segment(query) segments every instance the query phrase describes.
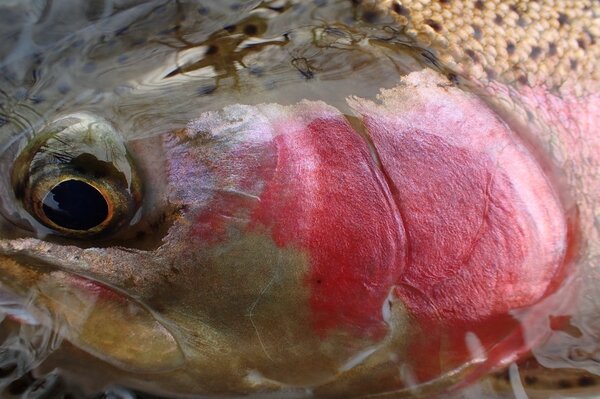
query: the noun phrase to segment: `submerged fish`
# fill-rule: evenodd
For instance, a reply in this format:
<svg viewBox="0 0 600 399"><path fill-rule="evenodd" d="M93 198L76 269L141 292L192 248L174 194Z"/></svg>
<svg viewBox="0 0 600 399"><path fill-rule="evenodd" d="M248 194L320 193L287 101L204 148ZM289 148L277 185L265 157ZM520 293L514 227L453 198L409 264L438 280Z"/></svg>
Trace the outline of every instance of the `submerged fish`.
<svg viewBox="0 0 600 399"><path fill-rule="evenodd" d="M259 395L275 397L383 397L516 394L539 394L583 388L595 393L599 344L597 255L600 248L597 220L600 106L600 2L316 1L290 1L236 2L150 1L11 3L1 6L6 19L1 36L19 38L2 44L1 169L0 305L3 313L2 380L9 393L30 395L53 384L27 384L48 371L80 385L81 396L116 385L157 395Z"/></svg>

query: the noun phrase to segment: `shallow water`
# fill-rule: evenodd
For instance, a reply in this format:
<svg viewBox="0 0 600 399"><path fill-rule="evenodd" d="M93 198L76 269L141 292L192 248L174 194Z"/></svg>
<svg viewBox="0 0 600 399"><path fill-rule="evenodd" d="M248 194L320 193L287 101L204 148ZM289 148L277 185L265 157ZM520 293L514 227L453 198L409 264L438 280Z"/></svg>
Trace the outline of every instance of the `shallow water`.
<svg viewBox="0 0 600 399"><path fill-rule="evenodd" d="M217 111L231 104L295 104L302 100L324 101L347 116L354 114L346 99L351 96L372 99L382 90L395 87L401 77L428 67L452 78L461 89L469 92L471 85L437 63L427 49L414 47L410 39L397 30L390 16L372 14L350 1L172 1L106 0L82 1L4 0L0 5L0 146L2 153L0 172L1 238L7 240L37 237L53 244L83 248L117 248L132 252L156 250L167 237L170 225L154 215L154 208L162 204L163 189L146 180L153 167L147 160L141 177L145 199L133 220L150 216L151 222L115 227L116 233L103 238L61 237L31 216L15 198L12 176L18 154L53 121L70 114L90 115L113 126L127 146L143 146L150 154L153 138L182 129L206 111ZM145 374L146 384L138 382L123 388L130 379L115 380L117 386L105 387L115 375L114 364L84 371L83 364L98 353L77 349L65 338L64 329L69 323L50 311L31 312L43 293L57 300L56 287L40 285L24 296L0 290L0 308L4 314L0 355L0 386L5 397L84 397L127 398L169 394L152 382L152 372ZM597 295L590 287L577 309L568 314L569 286L583 276L594 279L594 258L586 260L586 266L573 273L563 288L545 300L555 309L551 319L562 319L553 335L533 349L534 359L545 367L566 369L547 378L558 381L583 381L592 386L599 380L598 356ZM509 363L493 377L453 395L460 397L526 397L525 389L532 378L541 379L536 361L525 363ZM161 304L141 302L142 293L133 292L129 305L136 315ZM543 397L553 391L557 398L572 394L552 385L529 395ZM350 368L371 353L360 351L344 365ZM527 321L528 308L514 312L513 318ZM300 397L311 391L295 388L284 394ZM523 326L534 337L541 326ZM81 356L70 367L60 368L74 356ZM26 255L1 248L16 259ZM135 178L128 174L126 180L131 192ZM587 386L584 395L593 395L594 389ZM277 390L266 397L281 397ZM351 123L361 124L353 117L348 117ZM64 302L76 306L72 298ZM107 284L112 289L128 290Z"/></svg>

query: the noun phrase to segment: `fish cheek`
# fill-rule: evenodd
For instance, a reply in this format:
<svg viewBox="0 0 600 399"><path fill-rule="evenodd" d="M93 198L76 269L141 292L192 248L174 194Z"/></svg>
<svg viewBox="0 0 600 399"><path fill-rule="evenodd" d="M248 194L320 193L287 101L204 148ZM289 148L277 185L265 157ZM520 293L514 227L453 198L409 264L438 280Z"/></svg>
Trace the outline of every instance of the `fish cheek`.
<svg viewBox="0 0 600 399"><path fill-rule="evenodd" d="M173 248L173 265L178 270L174 288L147 302L149 306L160 310L162 316L171 321L189 365L196 366L199 374L208 364L212 370L219 369L223 384L236 384L236 380L254 372L270 380L293 384L315 384L334 375L340 367L359 347L368 346L369 341L358 344L355 336L339 331L325 338L315 334L311 324L312 318L309 307L310 291L306 283L309 267L308 254L302 250L277 246L267 234L253 232L229 241L194 250Z"/></svg>

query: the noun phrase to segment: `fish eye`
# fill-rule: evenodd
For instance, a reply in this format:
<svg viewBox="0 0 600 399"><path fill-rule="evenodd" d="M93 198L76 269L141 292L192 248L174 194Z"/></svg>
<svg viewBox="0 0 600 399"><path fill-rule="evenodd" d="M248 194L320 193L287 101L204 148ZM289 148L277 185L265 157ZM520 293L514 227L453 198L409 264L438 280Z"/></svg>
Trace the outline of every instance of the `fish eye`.
<svg viewBox="0 0 600 399"><path fill-rule="evenodd" d="M61 118L49 124L21 150L14 164L11 180L15 196L20 202L23 209L37 221L57 234L77 238L104 236L114 231L132 219L141 202L141 185L132 160L120 135L107 121L92 115L81 113Z"/></svg>

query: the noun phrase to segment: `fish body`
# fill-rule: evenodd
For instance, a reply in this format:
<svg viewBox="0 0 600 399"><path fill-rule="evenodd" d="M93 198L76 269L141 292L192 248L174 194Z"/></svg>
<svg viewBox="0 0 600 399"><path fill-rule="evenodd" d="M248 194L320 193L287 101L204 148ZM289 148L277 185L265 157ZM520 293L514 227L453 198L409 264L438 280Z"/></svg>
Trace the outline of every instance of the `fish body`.
<svg viewBox="0 0 600 399"><path fill-rule="evenodd" d="M161 395L232 395L259 394L332 397L452 395L533 352L538 362L552 367L576 367L591 374L573 373L576 382L550 388L593 387L595 363L573 360L572 351L594 352L597 285L594 272L598 245L596 211L600 105L598 54L600 7L594 2L339 2L329 6L289 2L230 4L132 2L86 10L114 40L89 39L86 49L99 63L82 65L80 73L116 62L118 49L132 47L131 54L144 53L134 45L146 29L140 15L174 24L137 44L154 53L143 78L121 76L122 85L99 91L103 81L93 83L76 98L65 92L64 75L27 84L27 71L19 79L18 62L5 58L7 103L1 197L5 218L0 246L0 282L5 289L7 325L19 334L36 326L66 341L37 363L39 373L57 367L96 390L112 383ZM522 362L525 389L543 390L546 370ZM515 364L506 378L483 380L501 390L515 387ZM64 94L63 101L24 107L41 93ZM81 214L78 205L65 205L72 190L91 205ZM356 74L353 86L335 86L343 73ZM24 100L17 100L14 85L29 88ZM120 72L105 69L104 79L111 83ZM94 376L80 372L83 364L94 364ZM58 12L52 7L37 14L50 19ZM165 86L143 83L158 78ZM165 97L176 88L180 98ZM85 29L64 42L86 34Z"/></svg>

